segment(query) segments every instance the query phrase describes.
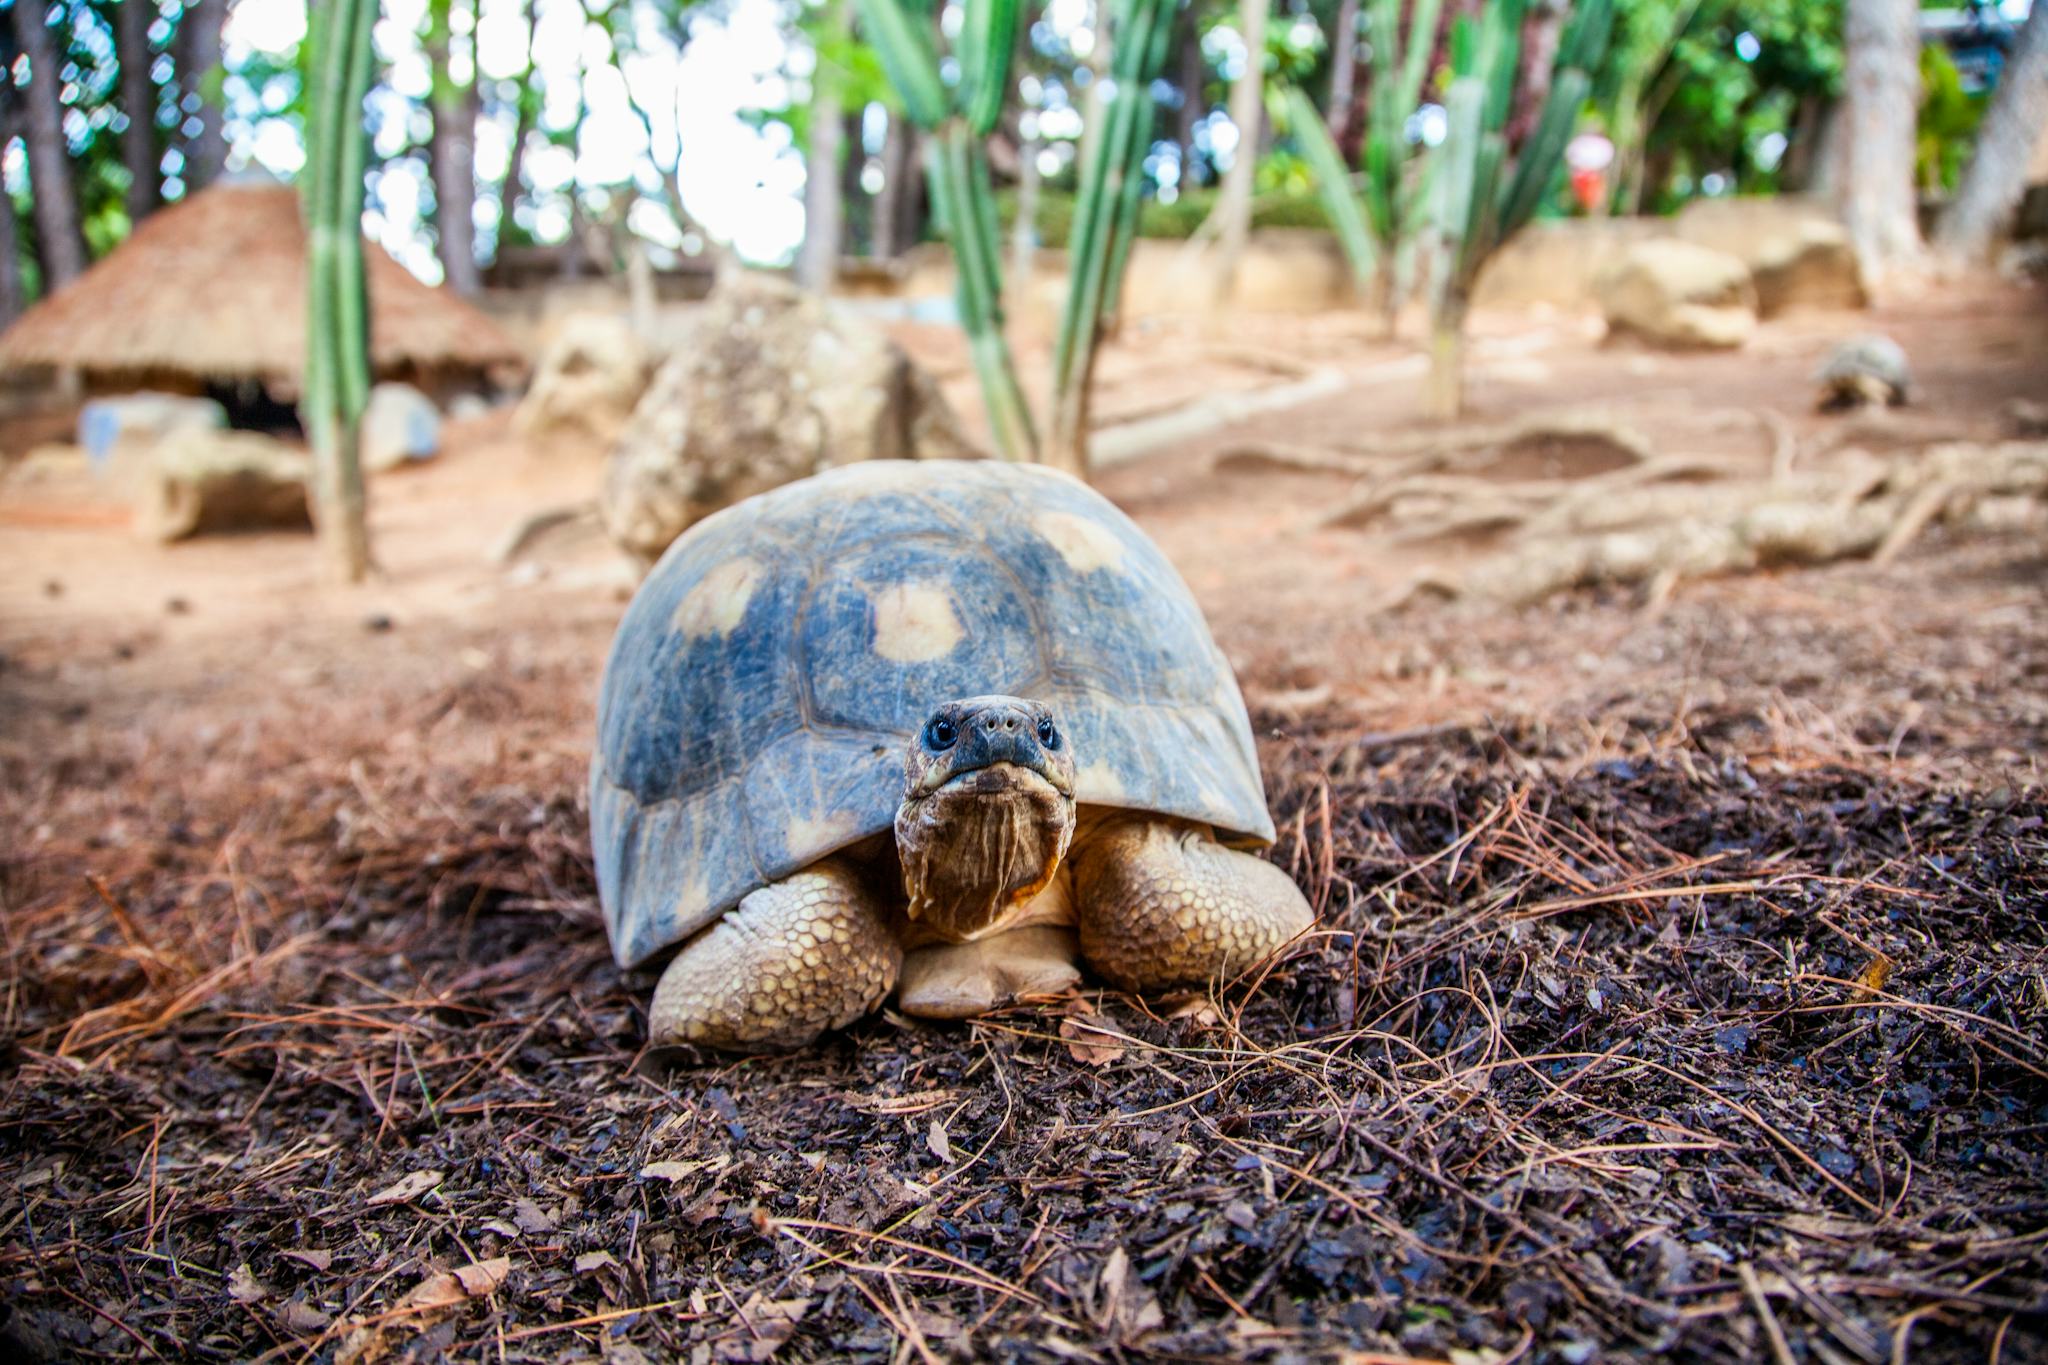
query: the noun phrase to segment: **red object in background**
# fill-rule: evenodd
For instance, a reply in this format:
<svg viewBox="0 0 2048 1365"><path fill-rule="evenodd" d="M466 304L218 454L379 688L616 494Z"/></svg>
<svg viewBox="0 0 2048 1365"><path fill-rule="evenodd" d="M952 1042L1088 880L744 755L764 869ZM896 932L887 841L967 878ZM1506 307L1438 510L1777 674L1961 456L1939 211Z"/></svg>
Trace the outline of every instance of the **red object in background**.
<svg viewBox="0 0 2048 1365"><path fill-rule="evenodd" d="M1583 211L1592 212L1605 197L1605 177L1603 169L1573 169L1569 176L1572 193Z"/></svg>

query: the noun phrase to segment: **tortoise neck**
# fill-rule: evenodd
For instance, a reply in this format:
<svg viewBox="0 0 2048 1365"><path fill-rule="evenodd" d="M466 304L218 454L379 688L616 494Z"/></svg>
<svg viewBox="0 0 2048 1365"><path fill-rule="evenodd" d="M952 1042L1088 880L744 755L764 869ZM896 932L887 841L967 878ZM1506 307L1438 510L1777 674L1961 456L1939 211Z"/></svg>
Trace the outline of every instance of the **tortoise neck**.
<svg viewBox="0 0 2048 1365"><path fill-rule="evenodd" d="M909 917L943 939L962 942L1000 924L1028 903L1053 880L1072 840L1076 816L1073 801L1042 781L1023 781L994 790L960 790L950 787L901 803L894 827Z"/></svg>

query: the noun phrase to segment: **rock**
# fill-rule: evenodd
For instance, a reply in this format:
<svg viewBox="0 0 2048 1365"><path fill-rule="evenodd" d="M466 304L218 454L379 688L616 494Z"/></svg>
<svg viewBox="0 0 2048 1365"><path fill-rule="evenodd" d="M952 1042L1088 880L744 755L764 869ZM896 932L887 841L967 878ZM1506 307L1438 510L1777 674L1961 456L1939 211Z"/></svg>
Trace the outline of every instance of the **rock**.
<svg viewBox="0 0 2048 1365"><path fill-rule="evenodd" d="M1867 307L1868 297L1860 267L1845 230L1835 214L1819 202L1795 196L1754 197L1742 196L1693 200L1672 221L1671 230L1684 241L1734 256L1749 266L1757 292L1759 315L1767 319L1798 308L1853 309Z"/></svg>
<svg viewBox="0 0 2048 1365"><path fill-rule="evenodd" d="M211 399L150 392L141 392L119 397L100 399L85 404L79 415L78 438L94 473L104 474L115 463L116 450L140 452L174 431L223 429L228 425L225 407Z"/></svg>
<svg viewBox="0 0 2048 1365"><path fill-rule="evenodd" d="M1834 222L1808 219L1766 245L1750 263L1761 317L1769 318L1798 309L1863 309L1869 302L1861 267L1844 228Z"/></svg>
<svg viewBox="0 0 2048 1365"><path fill-rule="evenodd" d="M1741 346L1756 329L1756 293L1747 267L1735 256L1677 240L1650 240L1633 245L1595 280L1595 291L1608 325L1610 338L1629 338L1660 349L1721 349Z"/></svg>
<svg viewBox="0 0 2048 1365"><path fill-rule="evenodd" d="M149 449L133 472L136 529L163 543L204 532L283 527L310 527L307 490L311 472L311 458L305 451L253 432L198 429L173 432Z"/></svg>
<svg viewBox="0 0 2048 1365"><path fill-rule="evenodd" d="M694 344L662 365L613 450L599 509L608 535L631 554L649 563L692 523L741 499L837 465L870 459L976 457L934 381L882 332L773 277L736 274L721 279L706 308Z"/></svg>
<svg viewBox="0 0 2048 1365"><path fill-rule="evenodd" d="M527 394L514 416L514 429L530 438L582 432L603 441L615 437L646 389L655 358L626 320L611 314L585 313L569 316L544 351Z"/></svg>
<svg viewBox="0 0 2048 1365"><path fill-rule="evenodd" d="M384 472L413 461L429 460L440 452L441 440L441 416L433 402L417 389L401 383L377 384L371 391L361 425L361 461L366 472Z"/></svg>

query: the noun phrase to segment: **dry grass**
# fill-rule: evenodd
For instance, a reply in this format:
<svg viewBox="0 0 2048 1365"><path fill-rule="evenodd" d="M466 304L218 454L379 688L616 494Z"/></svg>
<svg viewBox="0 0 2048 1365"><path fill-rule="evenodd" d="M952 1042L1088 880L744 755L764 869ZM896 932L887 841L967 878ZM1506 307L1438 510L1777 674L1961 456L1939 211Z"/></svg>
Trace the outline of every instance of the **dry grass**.
<svg viewBox="0 0 2048 1365"><path fill-rule="evenodd" d="M238 378L296 385L305 363L306 242L296 190L284 185L222 184L153 214L129 239L70 287L31 308L0 339L0 367L49 366L76 369L107 383L170 382L173 387ZM365 243L365 266L372 303L371 358L380 377L418 379L449 371L479 372L523 363L519 352L492 321L450 293L424 285L377 245Z"/></svg>

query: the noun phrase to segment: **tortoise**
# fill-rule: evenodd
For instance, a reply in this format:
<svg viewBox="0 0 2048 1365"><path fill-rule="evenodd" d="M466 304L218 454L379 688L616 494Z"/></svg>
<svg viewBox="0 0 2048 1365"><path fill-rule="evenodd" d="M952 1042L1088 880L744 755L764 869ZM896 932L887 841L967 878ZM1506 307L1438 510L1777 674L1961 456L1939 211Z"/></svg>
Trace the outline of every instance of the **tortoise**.
<svg viewBox="0 0 2048 1365"><path fill-rule="evenodd" d="M1903 406L1908 400L1911 384L1908 360L1903 348L1887 335L1872 334L1850 338L1835 346L1814 376L1821 389L1818 404L1821 411L1839 411L1869 406Z"/></svg>
<svg viewBox="0 0 2048 1365"><path fill-rule="evenodd" d="M603 672L591 785L591 832L605 923L619 964L630 967L680 943L652 998L650 1041L737 1050L798 1047L875 1009L894 991L905 1014L959 1019L1075 985L1081 961L1113 985L1140 992L1234 976L1274 953L1311 925L1312 913L1292 879L1252 851L1274 841L1247 714L1233 675L1189 591L1159 549L1111 503L1072 477L1033 465L943 460L850 464L751 498L695 524L670 547L628 605Z"/></svg>

